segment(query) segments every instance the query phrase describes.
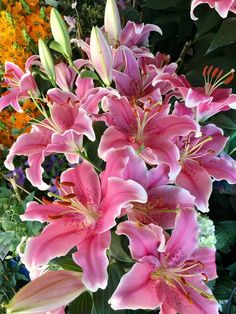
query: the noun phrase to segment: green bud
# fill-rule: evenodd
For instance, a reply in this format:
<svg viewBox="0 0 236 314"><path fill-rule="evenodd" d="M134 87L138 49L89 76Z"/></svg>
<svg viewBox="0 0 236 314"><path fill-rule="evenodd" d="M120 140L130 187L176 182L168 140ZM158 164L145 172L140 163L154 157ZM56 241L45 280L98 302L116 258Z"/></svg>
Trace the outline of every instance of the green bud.
<svg viewBox="0 0 236 314"><path fill-rule="evenodd" d="M55 41L60 45L61 49L61 50L66 58L71 60L72 58L72 52L69 34L68 31L66 24L64 20L58 11L54 8L51 9L50 19L50 23L53 36Z"/></svg>
<svg viewBox="0 0 236 314"><path fill-rule="evenodd" d="M55 74L55 69L53 59L49 49L46 44L42 39L39 39L38 46L39 54L42 65L49 78L52 82L54 85L56 77Z"/></svg>

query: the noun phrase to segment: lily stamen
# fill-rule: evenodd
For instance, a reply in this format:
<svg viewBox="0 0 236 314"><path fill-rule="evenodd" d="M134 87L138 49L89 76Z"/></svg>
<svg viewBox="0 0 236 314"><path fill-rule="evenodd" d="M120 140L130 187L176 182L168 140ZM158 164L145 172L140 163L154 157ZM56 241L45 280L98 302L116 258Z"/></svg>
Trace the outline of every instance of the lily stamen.
<svg viewBox="0 0 236 314"><path fill-rule="evenodd" d="M222 76L223 72L223 70L221 70L218 68L216 68L213 71L213 66L211 64L210 68L209 66L205 66L202 74L204 78L205 84L205 93L210 96L214 91L216 89L222 85L226 85L230 83L233 79L235 70L233 69L232 69L228 72Z"/></svg>

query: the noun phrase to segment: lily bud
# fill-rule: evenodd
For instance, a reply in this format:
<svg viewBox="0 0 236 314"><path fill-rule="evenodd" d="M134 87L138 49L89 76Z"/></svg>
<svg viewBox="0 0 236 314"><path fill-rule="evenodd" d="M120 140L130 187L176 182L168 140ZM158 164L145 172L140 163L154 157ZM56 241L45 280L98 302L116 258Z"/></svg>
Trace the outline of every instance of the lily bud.
<svg viewBox="0 0 236 314"><path fill-rule="evenodd" d="M112 69L113 63L112 52L105 37L99 28L97 26L92 28L92 30L90 40L90 52L92 63L95 69L101 78L102 80L106 85L106 86L110 86L112 79Z"/></svg>
<svg viewBox="0 0 236 314"><path fill-rule="evenodd" d="M71 60L72 58L72 52L69 34L68 31L66 24L60 13L54 8L52 8L51 11L50 18L50 22L52 33L57 45L59 44L61 52L65 55L65 57Z"/></svg>
<svg viewBox="0 0 236 314"><path fill-rule="evenodd" d="M55 75L55 71L53 59L49 49L46 44L42 39L39 39L38 43L38 47L40 59L43 67L49 78L53 83L54 85L56 77Z"/></svg>
<svg viewBox="0 0 236 314"><path fill-rule="evenodd" d="M48 272L29 283L17 292L16 294L11 300L7 308L7 314L22 314L29 313L33 314L35 313L46 312L66 305L80 295L85 289L84 285L82 284L81 279L82 274L78 272L62 270L56 271L48 271Z"/></svg>
<svg viewBox="0 0 236 314"><path fill-rule="evenodd" d="M118 41L119 41L119 37L121 32L121 24L120 17L117 5L115 0L107 0L105 10L104 22L105 32L106 32L109 44L110 44L115 47Z"/></svg>

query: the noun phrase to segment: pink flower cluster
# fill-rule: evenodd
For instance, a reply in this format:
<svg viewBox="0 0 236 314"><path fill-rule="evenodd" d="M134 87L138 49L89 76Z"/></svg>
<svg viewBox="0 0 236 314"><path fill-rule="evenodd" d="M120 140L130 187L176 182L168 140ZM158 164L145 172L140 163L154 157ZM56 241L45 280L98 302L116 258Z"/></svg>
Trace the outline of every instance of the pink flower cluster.
<svg viewBox="0 0 236 314"><path fill-rule="evenodd" d="M218 313L218 305L206 282L216 278L215 249L198 247L199 228L197 221L197 211L208 212L208 205L213 180L226 180L230 183L236 183L236 162L229 157L220 155L227 141L221 129L206 121L220 111L236 108L236 95L231 94L231 88L224 88L233 78L233 70L225 74L220 69L207 66L203 72L204 86L194 88L184 76L176 74L176 63L170 63L169 57L158 52L155 56L147 49L149 31L162 31L156 26L128 22L123 30L119 27L114 30L108 20L104 31L112 36L112 42L108 42L102 30L94 28L92 37L85 42L79 41L79 45L87 55L87 59L74 60L73 66L62 62L55 65L56 87L50 89L40 98L43 119L34 123L30 133L21 135L11 148L4 165L10 170L14 169L13 160L16 155L28 156L27 178L34 186L42 190L50 188L42 179L43 168L41 164L49 154L63 153L69 162L78 164L63 172L57 183L58 194L49 194L55 198L51 201L44 199L42 204L30 202L21 218L25 220L36 220L47 224L41 234L28 240L23 258L24 262L29 269L37 269L56 257L64 256L74 248L73 261L83 269L81 280L85 288L93 292L99 288L105 289L107 285L109 259L106 252L111 244L111 229L115 228L118 235L126 235L129 239L129 248L134 265L123 277L109 301L113 309L154 309L160 307L162 314L189 314ZM36 103L39 92L33 76L29 72L23 75L15 65L6 63L7 73L12 72L4 78L10 89L10 94L1 97L0 103L5 106L6 101L18 110L18 100L24 96L21 86L26 77ZM105 123L106 129L99 142L98 155L105 163L105 168L98 174L99 170L90 163L84 147L84 142L97 141L93 126L99 121ZM28 62L27 72L33 64L44 70L39 58L33 57ZM99 77L99 81L84 75L87 68Z"/></svg>

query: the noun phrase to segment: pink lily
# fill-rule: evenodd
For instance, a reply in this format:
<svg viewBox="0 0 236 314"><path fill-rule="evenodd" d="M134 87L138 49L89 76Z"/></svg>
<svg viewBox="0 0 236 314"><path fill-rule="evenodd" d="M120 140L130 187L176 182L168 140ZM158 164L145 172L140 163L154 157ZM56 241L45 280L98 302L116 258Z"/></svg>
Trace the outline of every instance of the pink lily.
<svg viewBox="0 0 236 314"><path fill-rule="evenodd" d="M101 174L103 179L113 176L119 177L126 180L130 179L142 185L147 192L148 198L147 202L143 204L139 203L134 203L132 208L122 212L124 214L128 214L129 219L140 222L144 224L154 223L160 226L164 229L170 229L174 227L176 214L182 209L194 209L194 197L186 190L172 185L168 185L169 181L168 172L169 174L169 166L162 164L150 170L148 170L144 161L137 155L132 147L125 147L127 148L117 150L113 149L109 150L106 166L106 170Z"/></svg>
<svg viewBox="0 0 236 314"><path fill-rule="evenodd" d="M20 107L19 101L30 97L30 91L35 98L39 95L39 91L35 80L29 71L25 73L16 65L10 62L5 62L5 68L4 81L0 86L10 88L1 95L0 102L0 112L4 108L10 105L18 112L22 112L21 105Z"/></svg>
<svg viewBox="0 0 236 314"><path fill-rule="evenodd" d="M65 313L63 308L81 294L85 289L85 288L81 281L81 273L72 271L62 270L55 271L49 271L29 283L17 292L10 302L7 308L7 314L20 314L29 313L33 314L36 313L61 314Z"/></svg>
<svg viewBox="0 0 236 314"><path fill-rule="evenodd" d="M69 162L73 163L78 162L80 157L79 153L83 146L83 137L84 135L93 142L95 139L95 134L92 125L92 121L85 110L68 104L60 105L55 103L50 105L51 117L48 117L38 124L34 125L30 133L20 135L12 146L4 164L9 169L14 169L13 160L15 155L21 155L28 156L29 167L26 171L27 177L32 184L42 190L48 189L49 187L42 179L43 169L41 165L45 157L49 155L53 152L65 154Z"/></svg>
<svg viewBox="0 0 236 314"><path fill-rule="evenodd" d="M124 275L109 302L114 310L127 309L155 309L160 306L160 314L173 314L177 313L186 314L218 314L218 306L214 297L209 288L205 285L204 281L217 278L215 263L215 249L203 248L198 248L197 243L197 239L198 230L195 211L189 210L183 210L177 215L175 228L170 238L165 242L161 228L152 224L143 226L129 220L118 225L117 234L125 234L129 239L131 256L137 261L128 273Z"/></svg>
<svg viewBox="0 0 236 314"><path fill-rule="evenodd" d="M223 18L226 18L229 12L229 11L235 13L236 13L236 1L234 0L193 0L191 4L191 9L190 13L191 17L193 20L197 20L198 18L194 15L194 11L197 6L201 4L207 4L211 7L209 8L215 8L215 9L219 15Z"/></svg>
<svg viewBox="0 0 236 314"><path fill-rule="evenodd" d="M147 197L144 189L137 183L131 180L125 181L116 177L109 177L105 182L101 177L101 181L92 166L85 161L75 168L63 172L61 176L61 181L58 186L60 195L54 195L58 200L51 203L42 205L35 202L28 203L26 211L22 218L24 220L37 220L41 222L49 222L40 235L30 239L27 243L24 257L24 261L27 267L36 267L47 263L53 258L66 255L73 247L77 246L78 252L73 254L74 261L83 268L83 273L82 281L89 290L95 291L99 288L105 289L107 282L107 273L108 259L106 255L106 251L110 244L110 230L115 224L115 218L120 215L122 208L130 207L132 202L146 202Z"/></svg>
<svg viewBox="0 0 236 314"><path fill-rule="evenodd" d="M138 105L130 103L125 97L117 98L119 97L111 96L106 98L107 108L109 111L107 122L109 126L102 136L98 150L99 157L106 160L107 152L112 148L118 149L130 146L134 148L141 158L143 158L149 165L156 165L164 162L170 166L170 174L171 180L174 179L180 170L180 167L178 163L179 156L179 152L176 146L170 140L176 135L187 135L192 131L196 130L197 127L194 121L188 117L178 117L173 115L167 116L163 116L161 112L161 104L157 103L149 106L148 101L142 110Z"/></svg>
<svg viewBox="0 0 236 314"><path fill-rule="evenodd" d="M137 100L144 103L148 100L153 104L161 101L161 97L160 90L152 85L152 80L156 77L157 73L157 68L149 66L149 68L141 68L139 64L140 58L144 62L147 58L139 57L137 61L133 52L128 48L124 46L120 46L116 51L114 58L113 80L114 80L116 85L116 89L120 92L121 95L126 97L133 101Z"/></svg>
<svg viewBox="0 0 236 314"><path fill-rule="evenodd" d="M198 209L203 212L208 211L208 202L212 189L212 177L217 180L226 180L232 184L236 184L236 162L231 158L217 157L222 151L227 141L227 138L223 136L223 131L212 124L207 125L202 127L201 130L202 135L196 139L193 134L183 138L177 139L176 143L180 150L180 158L179 160L182 168L176 179L176 184L188 190L195 198L195 203Z"/></svg>
<svg viewBox="0 0 236 314"><path fill-rule="evenodd" d="M144 46L148 46L148 38L150 34L151 31L157 32L162 35L162 30L156 25L152 24L148 24L140 23L142 24L135 23L129 20L123 29L120 36L120 44L130 48L136 46L140 46L140 45Z"/></svg>
<svg viewBox="0 0 236 314"><path fill-rule="evenodd" d="M234 76L234 69L223 75L223 71L218 68L213 69L213 66L206 66L203 71L203 75L205 83L204 87L192 87L190 83L182 76L176 76L165 74L158 76L153 80L153 84L158 86L164 82L168 82L174 91L170 94L182 100L181 102L175 105L175 109L173 113L181 116L184 114L192 116L197 122L202 122L219 112L228 110L232 108L236 109L236 95L231 93L232 89L228 88L220 88L220 86L225 85L231 82Z"/></svg>

